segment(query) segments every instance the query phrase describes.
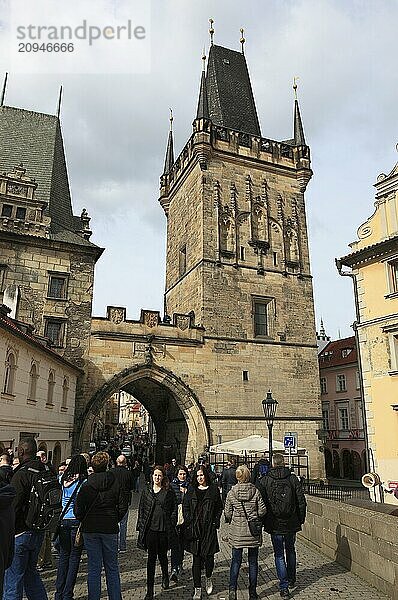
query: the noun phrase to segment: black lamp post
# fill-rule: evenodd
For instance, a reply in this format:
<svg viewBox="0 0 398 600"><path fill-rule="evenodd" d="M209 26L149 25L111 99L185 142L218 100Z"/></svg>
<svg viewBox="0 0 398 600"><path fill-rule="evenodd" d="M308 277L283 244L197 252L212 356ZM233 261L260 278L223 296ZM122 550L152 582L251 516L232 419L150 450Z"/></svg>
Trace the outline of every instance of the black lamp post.
<svg viewBox="0 0 398 600"><path fill-rule="evenodd" d="M269 433L269 456L270 466L272 466L272 453L273 449L272 442L272 430L278 404L277 400L273 399L271 390L268 390L266 398L262 402L263 410Z"/></svg>

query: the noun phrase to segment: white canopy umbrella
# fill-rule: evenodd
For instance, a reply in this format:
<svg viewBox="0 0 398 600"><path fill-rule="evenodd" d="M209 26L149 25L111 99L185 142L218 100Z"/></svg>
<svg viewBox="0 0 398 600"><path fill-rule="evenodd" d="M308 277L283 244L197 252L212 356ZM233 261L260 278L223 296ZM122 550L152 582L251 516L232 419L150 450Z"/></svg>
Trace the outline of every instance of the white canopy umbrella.
<svg viewBox="0 0 398 600"><path fill-rule="evenodd" d="M268 445L269 443L268 438L256 434L242 438L210 446L209 451L213 453L222 453L240 456L250 455L263 453L268 451ZM280 451L284 452L284 443L274 440L273 441L273 451Z"/></svg>

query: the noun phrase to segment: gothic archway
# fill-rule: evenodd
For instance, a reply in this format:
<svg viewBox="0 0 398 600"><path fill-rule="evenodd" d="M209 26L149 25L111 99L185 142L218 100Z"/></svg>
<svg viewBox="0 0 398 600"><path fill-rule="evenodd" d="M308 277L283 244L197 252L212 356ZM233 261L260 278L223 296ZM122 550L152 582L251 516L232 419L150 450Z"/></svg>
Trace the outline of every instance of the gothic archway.
<svg viewBox="0 0 398 600"><path fill-rule="evenodd" d="M209 446L209 429L204 412L194 392L178 377L170 371L154 364L142 364L127 368L112 377L92 395L79 419L79 430L74 444L79 448L87 450L90 439L90 433L95 418L108 398L119 390L125 390L141 402L148 411L153 421L156 431L156 458L160 461L165 461L170 453L178 449L182 459L187 462L193 460Z"/></svg>

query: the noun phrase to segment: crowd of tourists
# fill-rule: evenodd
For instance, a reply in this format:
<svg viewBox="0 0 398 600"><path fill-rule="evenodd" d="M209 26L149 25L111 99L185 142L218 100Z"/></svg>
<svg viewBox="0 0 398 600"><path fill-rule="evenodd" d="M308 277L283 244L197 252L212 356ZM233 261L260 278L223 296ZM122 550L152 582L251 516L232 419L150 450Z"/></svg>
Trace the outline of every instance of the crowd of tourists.
<svg viewBox="0 0 398 600"><path fill-rule="evenodd" d="M219 551L219 527L224 515L231 551L229 583L229 600L236 600L238 579L244 548L248 549L249 578L248 589L250 600L257 599L258 555L265 531L271 536L281 597L289 597L291 589L296 585L296 562L295 537L305 520L306 502L300 481L284 464L284 455L275 454L272 465L259 463L251 474L246 465L236 466L230 461L218 479L204 458L186 467L173 459L170 464L153 466L147 477L139 499L137 525L137 547L147 552L146 600L153 600L156 566L158 560L162 574L161 585L164 590L177 583L183 574L184 552L192 556L192 596L194 600L202 599L202 572L205 576L204 588L208 596L213 593L213 574L216 555ZM0 458L0 596L3 600L22 600L24 593L28 600L44 600L48 597L37 566L40 552L46 553L47 539L51 556L51 542L58 555L54 600L72 600L83 549L87 552L87 576L88 600L98 600L101 596L101 574L104 569L109 600L122 600L118 554L126 552L127 523L132 494L137 488L137 480L123 453L117 457L112 468L109 453L102 451L72 456L56 473L44 456L38 453L34 438L25 438L18 446L19 464L13 469L4 456Z"/></svg>

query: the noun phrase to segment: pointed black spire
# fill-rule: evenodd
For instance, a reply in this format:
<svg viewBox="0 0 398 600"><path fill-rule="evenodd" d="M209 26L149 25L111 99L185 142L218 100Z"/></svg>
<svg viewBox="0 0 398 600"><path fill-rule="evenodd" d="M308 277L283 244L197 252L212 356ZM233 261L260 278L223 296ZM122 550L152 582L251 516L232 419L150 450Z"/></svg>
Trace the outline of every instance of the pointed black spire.
<svg viewBox="0 0 398 600"><path fill-rule="evenodd" d="M62 84L60 87L58 101L57 107L57 111L56 115L59 120L60 117L61 107L63 88Z"/></svg>
<svg viewBox="0 0 398 600"><path fill-rule="evenodd" d="M164 166L163 175L168 175L171 170L174 164L174 159L173 136L173 131L172 127L173 119L172 109L170 109L170 129L169 133L166 153Z"/></svg>
<svg viewBox="0 0 398 600"><path fill-rule="evenodd" d="M203 68L201 78L200 90L197 110L196 119L209 119L208 101L206 80L205 67L206 56L204 50L202 55L203 64Z"/></svg>
<svg viewBox="0 0 398 600"><path fill-rule="evenodd" d="M294 113L294 144L297 145L302 146L306 145L304 131L302 123L301 117L297 95L297 79L295 76L293 87L295 96Z"/></svg>

